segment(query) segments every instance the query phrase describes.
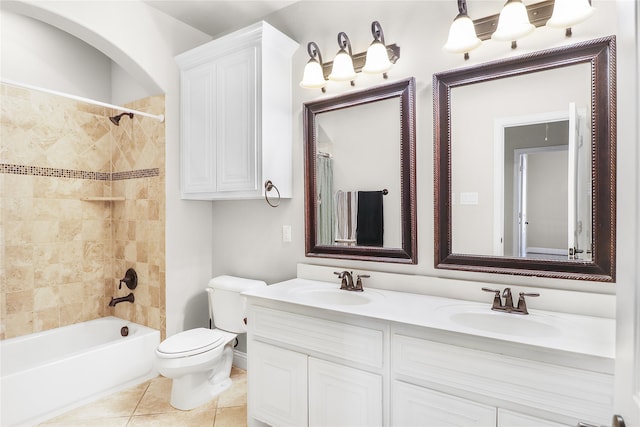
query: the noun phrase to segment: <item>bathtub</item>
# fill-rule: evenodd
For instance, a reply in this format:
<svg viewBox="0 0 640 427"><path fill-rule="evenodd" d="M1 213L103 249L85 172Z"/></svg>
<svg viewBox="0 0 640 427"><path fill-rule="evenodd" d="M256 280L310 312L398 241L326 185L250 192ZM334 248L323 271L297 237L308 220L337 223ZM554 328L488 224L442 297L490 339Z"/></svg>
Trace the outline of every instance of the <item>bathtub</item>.
<svg viewBox="0 0 640 427"><path fill-rule="evenodd" d="M0 341L0 426L32 425L113 392L145 381L158 375L153 366L155 351L160 341L160 331L114 317L107 317L55 329ZM122 326L128 326L129 335L125 337L121 336Z"/></svg>

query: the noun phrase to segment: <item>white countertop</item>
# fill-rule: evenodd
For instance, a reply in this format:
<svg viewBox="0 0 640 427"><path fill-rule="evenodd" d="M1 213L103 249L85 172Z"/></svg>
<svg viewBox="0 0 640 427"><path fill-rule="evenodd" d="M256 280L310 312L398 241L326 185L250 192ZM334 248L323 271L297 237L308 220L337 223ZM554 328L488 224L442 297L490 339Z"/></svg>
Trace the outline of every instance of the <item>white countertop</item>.
<svg viewBox="0 0 640 427"><path fill-rule="evenodd" d="M602 358L613 363L615 356L615 320L613 319L529 309L529 315L523 315L492 311L491 306L493 295L488 294L487 304L454 299L378 289L365 289L363 293L339 290L340 284L296 278L265 287L255 288L242 293L248 297L288 303L348 314L437 330L493 339L506 342ZM514 294L514 305L519 297Z"/></svg>

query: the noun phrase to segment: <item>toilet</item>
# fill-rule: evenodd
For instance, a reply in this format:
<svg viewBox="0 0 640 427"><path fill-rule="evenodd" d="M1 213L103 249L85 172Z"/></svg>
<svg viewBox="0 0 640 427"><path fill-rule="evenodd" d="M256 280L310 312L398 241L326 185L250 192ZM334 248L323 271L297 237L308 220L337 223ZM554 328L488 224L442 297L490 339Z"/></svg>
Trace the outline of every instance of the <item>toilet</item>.
<svg viewBox="0 0 640 427"><path fill-rule="evenodd" d="M229 276L219 276L210 280L207 289L210 315L214 322L216 329L198 328L184 331L176 334L161 342L156 351L155 367L160 374L172 379L171 406L181 410L189 410L206 403L231 386L230 374L233 360L233 349L237 334L246 332L245 315L245 299L240 292L259 286L266 286L266 282Z"/></svg>

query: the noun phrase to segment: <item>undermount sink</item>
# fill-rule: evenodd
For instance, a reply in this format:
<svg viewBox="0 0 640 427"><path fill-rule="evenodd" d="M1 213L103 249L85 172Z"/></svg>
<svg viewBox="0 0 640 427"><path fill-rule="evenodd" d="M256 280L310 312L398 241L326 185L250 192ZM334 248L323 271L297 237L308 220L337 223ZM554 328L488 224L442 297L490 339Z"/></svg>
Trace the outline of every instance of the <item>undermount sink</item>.
<svg viewBox="0 0 640 427"><path fill-rule="evenodd" d="M304 288L306 287L299 288L294 291L296 296L306 301L324 305L359 305L368 304L383 296L375 291L367 290L362 292L348 291L339 289L339 285L334 288L328 288L324 287L320 288L314 287Z"/></svg>
<svg viewBox="0 0 640 427"><path fill-rule="evenodd" d="M523 315L496 311L492 311L490 306L460 305L452 305L439 308L436 311L445 316L448 320L457 325L466 328L499 334L514 336L539 337L550 337L559 335L560 331L557 327L553 325L552 319L548 319L546 316L535 314Z"/></svg>

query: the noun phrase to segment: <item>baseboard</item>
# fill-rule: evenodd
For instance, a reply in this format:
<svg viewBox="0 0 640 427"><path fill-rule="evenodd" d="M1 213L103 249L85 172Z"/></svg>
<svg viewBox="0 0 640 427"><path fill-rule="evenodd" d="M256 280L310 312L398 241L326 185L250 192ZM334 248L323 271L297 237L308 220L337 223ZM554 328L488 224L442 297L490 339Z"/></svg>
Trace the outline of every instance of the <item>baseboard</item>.
<svg viewBox="0 0 640 427"><path fill-rule="evenodd" d="M245 352L237 351L239 350L234 350L233 362L233 366L240 369L247 370L247 356Z"/></svg>

